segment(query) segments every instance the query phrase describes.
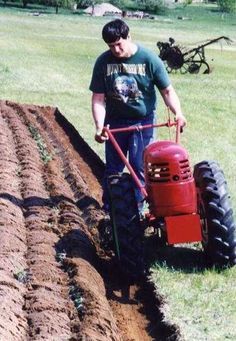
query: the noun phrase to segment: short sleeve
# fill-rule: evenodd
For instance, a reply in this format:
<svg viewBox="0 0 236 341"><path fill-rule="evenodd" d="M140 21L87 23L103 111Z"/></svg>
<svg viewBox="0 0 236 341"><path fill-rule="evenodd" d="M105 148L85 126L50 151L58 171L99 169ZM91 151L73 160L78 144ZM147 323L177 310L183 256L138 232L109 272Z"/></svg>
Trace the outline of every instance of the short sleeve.
<svg viewBox="0 0 236 341"><path fill-rule="evenodd" d="M89 88L92 92L97 93L105 93L105 89L104 74L104 64L101 59L101 57L99 57L96 61L94 66L91 80Z"/></svg>
<svg viewBox="0 0 236 341"><path fill-rule="evenodd" d="M154 80L155 84L159 90L162 90L169 86L171 83L170 79L164 64L162 60L157 56L156 57L154 71Z"/></svg>

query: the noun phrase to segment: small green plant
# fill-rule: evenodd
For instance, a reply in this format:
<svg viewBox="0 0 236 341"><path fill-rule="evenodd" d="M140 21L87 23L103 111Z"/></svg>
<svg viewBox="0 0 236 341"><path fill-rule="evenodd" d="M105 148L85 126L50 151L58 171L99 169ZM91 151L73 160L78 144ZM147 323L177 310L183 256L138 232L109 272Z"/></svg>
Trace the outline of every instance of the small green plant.
<svg viewBox="0 0 236 341"><path fill-rule="evenodd" d="M56 260L60 263L61 263L61 265L67 256L66 251L64 250L61 252L57 252L56 256Z"/></svg>
<svg viewBox="0 0 236 341"><path fill-rule="evenodd" d="M73 302L75 306L75 307L81 317L84 314L85 308L83 303L84 301L83 297L82 292L76 285L72 284L69 288L69 295ZM64 262L67 256L65 249L60 252L57 252L56 255L56 260L60 263L64 270L68 275L69 277L73 277L75 274L75 268L72 264L66 265L65 262Z"/></svg>
<svg viewBox="0 0 236 341"><path fill-rule="evenodd" d="M30 124L28 127L31 134L33 138L36 142L39 150L40 156L45 165L46 164L50 161L52 160L52 156L49 152L48 154L47 148L40 134L37 129L32 125Z"/></svg>
<svg viewBox="0 0 236 341"><path fill-rule="evenodd" d="M55 213L59 213L60 210L58 206L56 205L55 205L52 207L52 211Z"/></svg>
<svg viewBox="0 0 236 341"><path fill-rule="evenodd" d="M69 291L69 295L71 299L72 299L77 310L80 315L83 315L85 311L85 307L83 303L84 301L83 297L82 296L82 291L75 285L71 285Z"/></svg>
<svg viewBox="0 0 236 341"><path fill-rule="evenodd" d="M20 282L25 284L29 282L30 278L30 274L28 269L24 269L26 270L22 270L14 274L14 278L18 280Z"/></svg>

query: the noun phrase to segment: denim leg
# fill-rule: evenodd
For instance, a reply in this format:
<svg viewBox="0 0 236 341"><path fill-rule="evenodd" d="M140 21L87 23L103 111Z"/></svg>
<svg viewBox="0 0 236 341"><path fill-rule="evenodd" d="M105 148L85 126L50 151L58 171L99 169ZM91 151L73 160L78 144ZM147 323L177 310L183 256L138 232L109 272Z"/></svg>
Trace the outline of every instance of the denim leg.
<svg viewBox="0 0 236 341"><path fill-rule="evenodd" d="M105 161L106 159L105 170L103 180L103 195L102 199L103 201L104 209L107 210L109 209L109 195L108 191L107 180L110 175L114 175L123 172L125 166L119 155L115 149L110 141L109 140L105 142ZM128 148L128 146L129 134L125 133L115 133L115 138L125 156L127 156Z"/></svg>
<svg viewBox="0 0 236 341"><path fill-rule="evenodd" d="M135 131L132 135L132 137L129 142L129 159L130 163L139 179L144 186L145 181L144 180L144 171L143 152L146 146L150 144L153 140L153 128L149 128L142 131ZM136 185L135 187L135 193L137 202L139 203L143 200L143 196L140 190Z"/></svg>
<svg viewBox="0 0 236 341"><path fill-rule="evenodd" d="M143 185L144 183L144 176L143 155L143 151L146 146L152 142L153 138L153 128L149 128L142 131L140 131L117 133L115 135L115 139L126 157L129 152L129 161L135 172ZM109 197L107 183L107 179L110 175L117 174L123 172L125 166L123 162L115 149L110 141L108 140L105 145L105 155L106 163L104 176L103 183L103 200L104 208L107 209L109 208ZM154 124L155 116L153 112L153 115L147 119L140 121L140 120L135 122L135 124L133 120L122 120L114 122L110 122L110 128L127 127L133 125L139 125ZM134 183L136 199L138 203L144 199L140 191Z"/></svg>

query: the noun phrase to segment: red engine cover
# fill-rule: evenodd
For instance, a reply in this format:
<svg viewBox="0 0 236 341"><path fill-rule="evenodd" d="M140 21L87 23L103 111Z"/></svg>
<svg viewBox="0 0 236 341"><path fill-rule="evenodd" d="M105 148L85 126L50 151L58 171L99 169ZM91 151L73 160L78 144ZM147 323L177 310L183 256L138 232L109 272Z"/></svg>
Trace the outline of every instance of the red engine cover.
<svg viewBox="0 0 236 341"><path fill-rule="evenodd" d="M194 180L190 166L187 152L183 147L176 143L171 141L159 141L151 144L144 150L145 176L146 188L148 195L148 201L150 206L150 210L153 215L157 217L173 216L174 215L196 213L197 211L196 189Z"/></svg>

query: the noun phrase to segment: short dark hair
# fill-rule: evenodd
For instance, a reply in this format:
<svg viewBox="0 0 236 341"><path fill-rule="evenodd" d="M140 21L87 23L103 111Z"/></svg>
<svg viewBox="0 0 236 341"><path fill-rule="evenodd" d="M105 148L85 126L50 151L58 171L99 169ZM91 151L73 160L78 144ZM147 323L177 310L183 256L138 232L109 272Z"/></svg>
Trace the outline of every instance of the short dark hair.
<svg viewBox="0 0 236 341"><path fill-rule="evenodd" d="M108 23L103 27L102 34L103 39L107 44L112 43L120 39L120 38L127 39L129 32L129 27L123 20L119 19L116 19Z"/></svg>

